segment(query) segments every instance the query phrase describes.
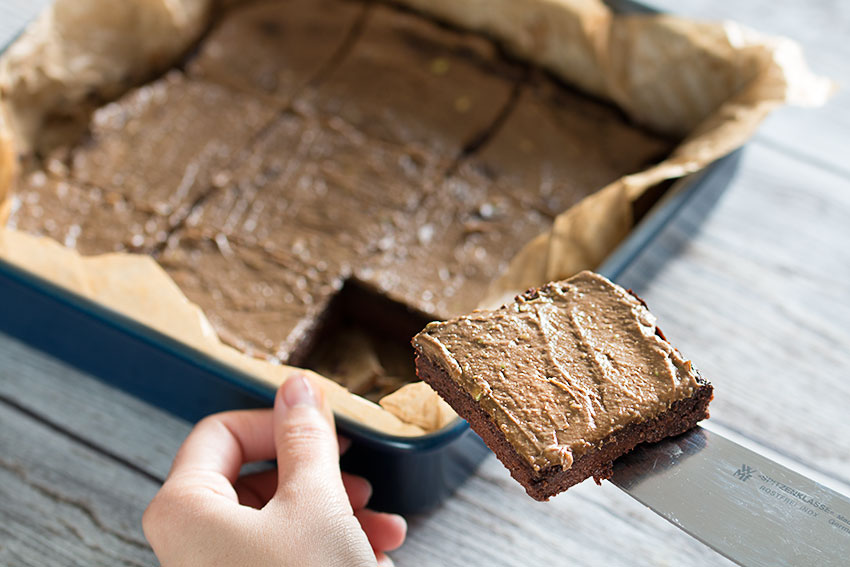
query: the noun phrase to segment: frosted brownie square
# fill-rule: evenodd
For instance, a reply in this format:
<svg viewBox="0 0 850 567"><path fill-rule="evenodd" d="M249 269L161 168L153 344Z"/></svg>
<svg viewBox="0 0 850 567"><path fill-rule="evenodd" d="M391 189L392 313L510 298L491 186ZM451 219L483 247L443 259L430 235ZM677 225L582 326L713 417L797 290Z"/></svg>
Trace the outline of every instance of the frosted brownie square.
<svg viewBox="0 0 850 567"><path fill-rule="evenodd" d="M432 386L477 432L533 498L543 501L592 475L598 481L611 476L613 460L644 442L652 442L687 431L709 415L707 409L713 390L690 363L667 342L644 303L635 296L596 273L583 272L568 280L551 283L517 297L514 302L494 311L479 311L444 322L431 323L413 339L418 376Z"/></svg>

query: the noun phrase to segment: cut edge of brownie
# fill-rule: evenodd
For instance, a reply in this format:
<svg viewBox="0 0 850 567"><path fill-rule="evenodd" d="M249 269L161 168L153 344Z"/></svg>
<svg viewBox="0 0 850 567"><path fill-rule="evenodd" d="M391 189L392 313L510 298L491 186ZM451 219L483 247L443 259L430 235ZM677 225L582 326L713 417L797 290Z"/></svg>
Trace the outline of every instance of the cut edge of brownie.
<svg viewBox="0 0 850 567"><path fill-rule="evenodd" d="M529 463L521 457L486 411L462 388L455 382L441 365L433 362L417 349L416 358L416 374L438 392L460 416L464 418L532 498L543 502L592 476L597 484L613 475L613 461L634 449L638 444L656 442L685 432L694 427L700 421L709 417L708 405L713 397L713 387L697 373L697 382L699 386L692 396L675 402L665 411L652 419L630 424L606 437L598 445L576 459L570 468L564 469L558 465L535 471Z"/></svg>

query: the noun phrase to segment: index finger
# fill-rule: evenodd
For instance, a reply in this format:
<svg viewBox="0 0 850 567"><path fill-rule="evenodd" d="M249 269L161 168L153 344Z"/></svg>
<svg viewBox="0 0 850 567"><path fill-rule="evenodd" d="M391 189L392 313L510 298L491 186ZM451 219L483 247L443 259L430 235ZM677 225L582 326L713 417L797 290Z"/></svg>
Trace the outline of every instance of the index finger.
<svg viewBox="0 0 850 567"><path fill-rule="evenodd" d="M250 462L274 459L275 455L272 410L241 410L215 414L203 419L195 426L178 451L169 473L169 478L188 472L197 473L214 473L224 476L232 485L238 477L242 465Z"/></svg>

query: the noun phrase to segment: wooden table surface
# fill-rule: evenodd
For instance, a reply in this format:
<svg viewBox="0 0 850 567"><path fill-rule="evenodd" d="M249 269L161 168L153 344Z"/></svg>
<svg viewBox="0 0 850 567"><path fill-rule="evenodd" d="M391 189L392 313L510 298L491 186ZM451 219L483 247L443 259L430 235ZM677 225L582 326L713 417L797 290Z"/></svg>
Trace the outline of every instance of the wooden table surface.
<svg viewBox="0 0 850 567"><path fill-rule="evenodd" d="M850 123L850 93L844 89L822 109L784 109L774 114L747 146L734 179L721 195L706 195L670 225L620 280L635 289L658 315L666 334L716 386L709 426L850 496ZM0 565L148 565L157 563L141 532L140 520L190 425L108 386L9 337L0 337ZM454 497L432 513L410 518L409 540L393 556L398 565L726 565L727 561L639 505L611 485L587 482L544 504L531 501L492 455ZM766 32L788 35L803 44L812 67L842 83L850 77L850 5L836 0L809 1L653 0L658 8L689 16L736 19ZM35 5L29 1L7 0L0 4L0 44Z"/></svg>

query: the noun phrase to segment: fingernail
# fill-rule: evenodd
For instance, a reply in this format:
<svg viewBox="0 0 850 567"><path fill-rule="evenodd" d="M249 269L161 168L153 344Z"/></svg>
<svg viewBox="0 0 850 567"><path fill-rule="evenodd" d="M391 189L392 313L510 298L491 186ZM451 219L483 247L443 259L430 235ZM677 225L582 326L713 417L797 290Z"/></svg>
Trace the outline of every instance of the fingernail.
<svg viewBox="0 0 850 567"><path fill-rule="evenodd" d="M306 406L319 407L319 402L314 389L307 377L301 374L296 374L287 379L281 388L281 392L284 403L287 407L292 408L298 406Z"/></svg>

